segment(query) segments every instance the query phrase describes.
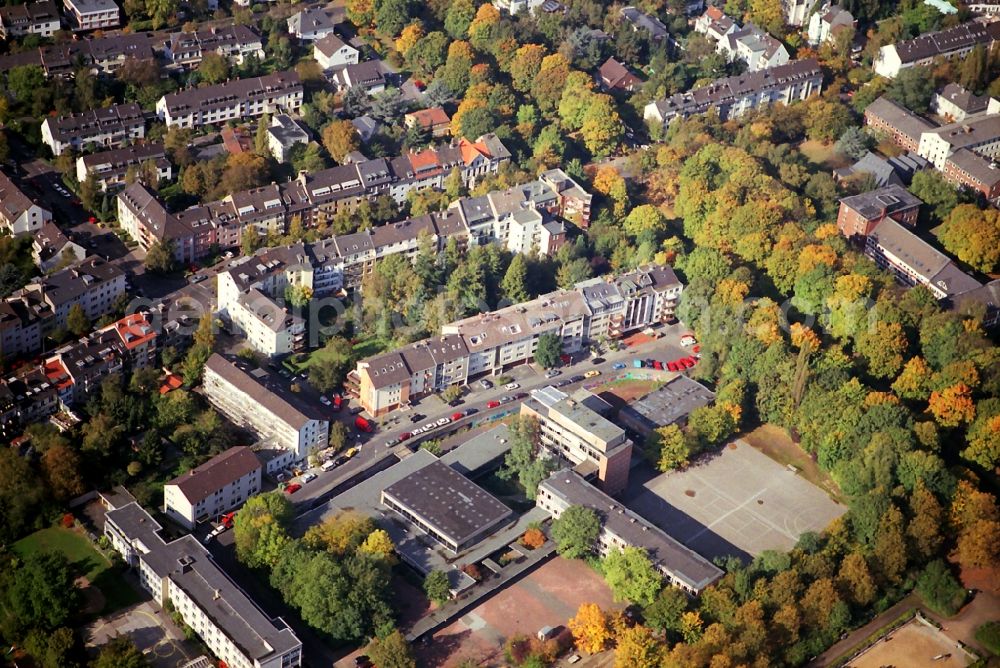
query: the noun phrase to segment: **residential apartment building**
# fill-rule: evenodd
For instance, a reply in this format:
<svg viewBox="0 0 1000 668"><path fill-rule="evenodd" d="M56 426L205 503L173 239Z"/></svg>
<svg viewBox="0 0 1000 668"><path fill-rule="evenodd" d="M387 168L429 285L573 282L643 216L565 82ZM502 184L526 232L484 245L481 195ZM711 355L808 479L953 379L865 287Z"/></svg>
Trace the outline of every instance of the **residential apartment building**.
<svg viewBox="0 0 1000 668"><path fill-rule="evenodd" d="M1000 14L1000 0L972 0L964 6L973 14L984 16L994 16Z"/></svg>
<svg viewBox="0 0 1000 668"><path fill-rule="evenodd" d="M627 6L620 9L619 15L623 21L629 25L634 32L645 32L650 40L657 42L665 41L670 39L669 32L663 22L657 18L641 11L637 8L633 6Z"/></svg>
<svg viewBox="0 0 1000 668"><path fill-rule="evenodd" d="M130 568L135 569L141 585L161 607L170 606L222 663L232 668L297 668L302 665L302 645L292 630L280 617L269 618L227 575L213 560L209 552L190 534L168 542L163 536L162 527L134 501L107 513L104 534Z"/></svg>
<svg viewBox="0 0 1000 668"><path fill-rule="evenodd" d="M313 47L313 57L325 72L353 65L358 65L360 52L356 49L343 41L340 37L331 32L316 40Z"/></svg>
<svg viewBox="0 0 1000 668"><path fill-rule="evenodd" d="M921 137L917 152L931 163L938 169L943 171L947 159L954 152L961 149L967 149L987 158L995 158L1000 152L1000 114L981 114L969 117L962 121L946 125L924 132Z"/></svg>
<svg viewBox="0 0 1000 668"><path fill-rule="evenodd" d="M855 241L863 242L882 221L890 217L912 228L916 226L918 213L922 201L900 185L890 185L876 190L841 199L837 222L838 228L842 235Z"/></svg>
<svg viewBox="0 0 1000 668"><path fill-rule="evenodd" d="M986 284L955 296L950 300L954 309L960 311L973 307L982 309L982 324L984 328L992 328L1000 325L1000 279L994 279Z"/></svg>
<svg viewBox="0 0 1000 668"><path fill-rule="evenodd" d="M261 491L262 466L256 454L248 446L235 446L164 484L164 513L189 530L194 530L197 524L217 518L222 514L240 506L251 496Z"/></svg>
<svg viewBox="0 0 1000 668"><path fill-rule="evenodd" d="M582 506L593 510L601 521L601 530L596 548L602 558L612 551L631 547L642 548L670 585L680 588L690 595L696 596L724 575L722 570L631 510L590 484L573 470L564 469L554 473L539 485L535 504L549 513L553 519L558 519L565 510L572 506Z"/></svg>
<svg viewBox="0 0 1000 668"><path fill-rule="evenodd" d="M209 124L223 124L227 121L232 120L256 118L266 113L296 113L302 105L303 88L296 71L286 71L248 79L237 79L202 88L193 88L165 95L156 104L156 115L170 127L194 128Z"/></svg>
<svg viewBox="0 0 1000 668"><path fill-rule="evenodd" d="M118 5L112 0L63 0L64 8L72 29L76 31L83 31L118 27L120 23L120 11Z"/></svg>
<svg viewBox="0 0 1000 668"><path fill-rule="evenodd" d="M249 368L243 363L229 360L218 354L213 354L204 367L203 390L208 401L235 424L253 431L261 440L271 440L275 446L293 453L296 460L303 460L314 450L327 447L329 434L329 422L314 408L289 391L284 384L272 380L268 372L259 368Z"/></svg>
<svg viewBox="0 0 1000 668"><path fill-rule="evenodd" d="M883 96L878 98L866 107L864 114L866 125L874 130L876 134L884 135L896 144L908 151L916 153L919 147L922 135L935 129L936 125L915 114L898 104Z"/></svg>
<svg viewBox="0 0 1000 668"><path fill-rule="evenodd" d="M121 188L126 185L126 177L130 171L145 176L154 176L156 180L149 185L155 186L159 181L173 179L173 170L162 144L155 143L129 146L77 157L76 172L78 183L91 179L103 193Z"/></svg>
<svg viewBox="0 0 1000 668"><path fill-rule="evenodd" d="M813 13L809 18L808 31L808 41L811 46L816 47L833 40L838 32L842 30L853 29L856 25L856 21L851 13L842 6L834 5Z"/></svg>
<svg viewBox="0 0 1000 668"><path fill-rule="evenodd" d="M527 12L534 14L536 10L544 4L545 0L493 0L492 5L498 9L507 11L511 16L515 16L523 12Z"/></svg>
<svg viewBox="0 0 1000 668"><path fill-rule="evenodd" d="M35 264L43 274L55 269L82 261L87 256L84 248L69 239L55 223L48 221L39 230L32 235L32 257Z"/></svg>
<svg viewBox="0 0 1000 668"><path fill-rule="evenodd" d="M268 148L273 157L279 162L289 162L293 147L297 144L305 145L309 143L309 135L303 127L289 116L285 114L277 114L271 118L270 125L267 130Z"/></svg>
<svg viewBox="0 0 1000 668"><path fill-rule="evenodd" d="M51 37L60 27L60 16L54 0L37 0L23 4L0 7L0 38L9 39L31 34L35 34L44 37Z"/></svg>
<svg viewBox="0 0 1000 668"><path fill-rule="evenodd" d="M961 186L980 193L989 200L994 200L1000 196L1000 168L992 159L984 157L966 148L961 148L950 155L946 160L943 172L948 180Z"/></svg>
<svg viewBox="0 0 1000 668"><path fill-rule="evenodd" d="M815 4L815 0L782 0L782 6L786 24L793 27L800 27L806 25L810 10Z"/></svg>
<svg viewBox="0 0 1000 668"><path fill-rule="evenodd" d="M266 58L260 35L250 27L242 25L211 27L191 32L179 32L171 34L165 46L164 56L170 64L176 67L191 68L197 66L207 53L215 53L224 57L232 63L238 65L243 64L246 58L253 56L262 61Z"/></svg>
<svg viewBox="0 0 1000 668"><path fill-rule="evenodd" d="M125 274L121 269L99 257L92 256L79 263L49 275L35 279L0 302L0 348L6 357L33 353L41 349L43 338L56 329L64 329L69 311L75 305L79 305L89 320L93 322L112 312L119 297L125 294Z"/></svg>
<svg viewBox="0 0 1000 668"><path fill-rule="evenodd" d="M90 148L94 149L119 147L145 137L145 116L137 103L127 103L66 116L48 117L42 122L41 129L42 141L48 146L57 157L67 150L79 151Z"/></svg>
<svg viewBox="0 0 1000 668"><path fill-rule="evenodd" d="M385 71L380 61L372 60L347 65L337 70L330 76L330 80L339 92L344 93L353 88L361 88L369 95L375 95L384 91L386 86Z"/></svg>
<svg viewBox="0 0 1000 668"><path fill-rule="evenodd" d="M927 33L912 39L881 47L874 61L874 71L879 75L889 78L895 78L901 70L909 67L930 65L937 58L955 59L966 56L977 46L983 46L988 53L1000 36L1000 23L983 23L976 21L970 21L945 30Z"/></svg>
<svg viewBox="0 0 1000 668"><path fill-rule="evenodd" d="M312 7L300 11L294 14L287 20L288 32L303 41L315 41L333 34L337 25L335 13L322 7Z"/></svg>
<svg viewBox="0 0 1000 668"><path fill-rule="evenodd" d="M736 118L750 110L767 107L775 103L789 104L820 94L822 85L822 72L816 59L805 59L750 73L719 79L705 86L683 93L676 94L667 99L648 103L644 109L644 119L649 122L665 126L674 118L684 118L714 109L723 120Z"/></svg>
<svg viewBox="0 0 1000 668"><path fill-rule="evenodd" d="M0 71L7 71L14 67L26 65L35 65L41 67L47 77L72 78L81 65L88 67L94 75L114 73L127 59L146 60L154 58L153 46L154 42L153 33L130 33L110 36L78 38L71 41L44 45L31 50L0 55Z"/></svg>
<svg viewBox="0 0 1000 668"><path fill-rule="evenodd" d="M427 109L422 109L404 114L404 124L406 128L412 128L416 127L428 133L431 137L438 138L445 137L450 134L450 126L451 120L443 108L439 107L434 107Z"/></svg>
<svg viewBox="0 0 1000 668"><path fill-rule="evenodd" d="M0 228L13 236L36 233L47 223L52 220L52 212L40 205L5 174L0 171Z"/></svg>
<svg viewBox="0 0 1000 668"><path fill-rule="evenodd" d="M717 52L725 56L729 62L742 61L747 65L747 72L753 72L787 64L790 59L788 52L782 43L750 22L743 28L716 7L709 7L695 23L694 29L716 44Z"/></svg>
<svg viewBox="0 0 1000 668"><path fill-rule="evenodd" d="M625 430L606 418L613 411L611 406L585 389L580 389L571 396L550 386L532 391L530 397L521 404L520 418L532 418L538 422L541 445L552 455L573 464L576 471L585 478L596 477L605 493L613 495L623 492L627 486L633 445L626 436Z"/></svg>
<svg viewBox="0 0 1000 668"><path fill-rule="evenodd" d="M992 107L991 113L996 113L1000 108L1000 101L988 96L979 96L967 90L957 83L949 83L941 90L935 93L931 102L931 108L933 112L951 122L963 122L967 117L985 112Z"/></svg>
<svg viewBox="0 0 1000 668"><path fill-rule="evenodd" d="M580 351L585 344L608 338L616 338L631 332L672 320L682 287L670 267L645 267L602 283L602 279L587 281L570 290L560 290L523 303L466 318L443 326L439 337L431 337L396 350L361 360L346 381L351 391L371 415L382 415L420 396L439 391L450 385L464 385L472 379L489 374L497 375L512 367L533 360L540 336L557 335L565 352Z"/></svg>

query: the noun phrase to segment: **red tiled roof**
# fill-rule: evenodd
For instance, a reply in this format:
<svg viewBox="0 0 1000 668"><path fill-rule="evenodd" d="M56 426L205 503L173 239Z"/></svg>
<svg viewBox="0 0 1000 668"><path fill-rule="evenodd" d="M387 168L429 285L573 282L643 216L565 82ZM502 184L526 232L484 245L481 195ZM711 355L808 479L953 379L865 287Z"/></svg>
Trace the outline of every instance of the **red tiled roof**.
<svg viewBox="0 0 1000 668"><path fill-rule="evenodd" d="M440 107L420 110L409 113L405 116L411 117L421 126L425 128L431 128L437 125L449 124L450 120L446 112Z"/></svg>
<svg viewBox="0 0 1000 668"><path fill-rule="evenodd" d="M174 374L168 374L159 390L160 394L163 395L168 393L173 390L178 389L183 385L183 380L178 376Z"/></svg>
<svg viewBox="0 0 1000 668"><path fill-rule="evenodd" d="M155 338L156 334L143 315L139 314L131 314L113 324L115 329L127 349L131 350L142 345Z"/></svg>

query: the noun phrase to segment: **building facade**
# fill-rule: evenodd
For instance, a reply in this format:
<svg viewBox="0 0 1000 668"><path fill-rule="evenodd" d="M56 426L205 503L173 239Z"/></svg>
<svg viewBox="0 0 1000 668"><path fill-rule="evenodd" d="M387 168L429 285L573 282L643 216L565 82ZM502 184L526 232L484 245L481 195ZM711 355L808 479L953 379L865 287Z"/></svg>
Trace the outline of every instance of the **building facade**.
<svg viewBox="0 0 1000 668"><path fill-rule="evenodd" d="M41 131L43 142L50 147L54 155L58 156L67 150L80 151L85 148L115 148L145 137L145 119L141 108L136 103L127 103L66 116L48 117L42 122Z"/></svg>
<svg viewBox="0 0 1000 668"><path fill-rule="evenodd" d="M162 144L153 143L125 147L81 156L77 158L76 171L78 183L91 178L103 193L119 189L126 185L126 178L130 170L147 178L151 176L157 180L150 184L155 186L160 180L170 180L173 176L173 170Z"/></svg>
<svg viewBox="0 0 1000 668"><path fill-rule="evenodd" d="M43 207L18 186L5 174L0 171L0 228L14 236L36 233L52 220L52 212Z"/></svg>
<svg viewBox="0 0 1000 668"><path fill-rule="evenodd" d="M936 58L954 59L966 56L977 46L982 46L989 52L1000 36L1000 23L983 23L974 21L969 22L941 31L927 33L912 39L881 47L874 61L873 68L877 75L894 79L902 69L918 66L931 65Z"/></svg>
<svg viewBox="0 0 1000 668"><path fill-rule="evenodd" d="M166 483L164 487L164 513L189 530L193 530L197 524L217 518L222 514L240 506L248 499L261 491L262 466L255 453L248 446L235 446Z"/></svg>
<svg viewBox="0 0 1000 668"><path fill-rule="evenodd" d="M27 2L23 4L0 7L0 38L9 39L30 34L34 34L44 37L50 37L61 28L58 9L54 0L38 0L33 2Z"/></svg>
<svg viewBox="0 0 1000 668"><path fill-rule="evenodd" d="M118 5L112 0L63 0L65 12L74 31L84 31L118 27L120 23L120 11Z"/></svg>
<svg viewBox="0 0 1000 668"><path fill-rule="evenodd" d="M266 113L297 113L301 107L303 98L303 88L296 71L285 71L248 79L238 79L202 88L192 88L179 92L165 95L157 102L156 109L157 116L166 123L167 127L194 128L209 124L223 124L231 120L244 120L256 118Z"/></svg>

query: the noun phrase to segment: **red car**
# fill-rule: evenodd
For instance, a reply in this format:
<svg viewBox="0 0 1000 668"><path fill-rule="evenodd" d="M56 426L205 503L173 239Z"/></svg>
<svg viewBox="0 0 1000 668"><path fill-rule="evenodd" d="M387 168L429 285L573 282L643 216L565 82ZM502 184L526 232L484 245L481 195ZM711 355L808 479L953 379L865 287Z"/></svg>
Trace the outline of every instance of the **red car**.
<svg viewBox="0 0 1000 668"><path fill-rule="evenodd" d="M673 361L671 361L667 363L667 369L670 371L674 372L678 371L678 366L677 362Z"/></svg>
<svg viewBox="0 0 1000 668"><path fill-rule="evenodd" d="M371 433L375 430L375 425L370 421L360 416L355 418L354 424L356 428L360 431L367 433Z"/></svg>
<svg viewBox="0 0 1000 668"><path fill-rule="evenodd" d="M654 369L659 370L663 370L663 366L662 362L658 360L654 360L653 365Z"/></svg>
<svg viewBox="0 0 1000 668"><path fill-rule="evenodd" d="M567 354L561 354L560 356L560 360L561 360L563 364L570 364L572 360L571 356Z"/></svg>
<svg viewBox="0 0 1000 668"><path fill-rule="evenodd" d="M494 400L487 402L487 408L491 408L490 409L499 407L501 405L500 401Z"/></svg>
<svg viewBox="0 0 1000 668"><path fill-rule="evenodd" d="M298 483L291 483L285 487L284 491L288 494L292 494L296 492L301 489L302 485Z"/></svg>
<svg viewBox="0 0 1000 668"><path fill-rule="evenodd" d="M236 512L234 511L225 514L220 517L220 523L228 529L233 527L234 519Z"/></svg>
<svg viewBox="0 0 1000 668"><path fill-rule="evenodd" d="M456 421L461 419L465 416L463 412L456 412L451 415L451 419L452 421Z"/></svg>
<svg viewBox="0 0 1000 668"><path fill-rule="evenodd" d="M398 437L401 442L407 440L412 437L412 433L410 432L403 432Z"/></svg>
<svg viewBox="0 0 1000 668"><path fill-rule="evenodd" d="M341 410L342 406L343 400L340 394L335 394L333 398L333 408L337 411Z"/></svg>
<svg viewBox="0 0 1000 668"><path fill-rule="evenodd" d="M695 353L700 353L700 345L695 345L694 347L693 345L692 351Z"/></svg>

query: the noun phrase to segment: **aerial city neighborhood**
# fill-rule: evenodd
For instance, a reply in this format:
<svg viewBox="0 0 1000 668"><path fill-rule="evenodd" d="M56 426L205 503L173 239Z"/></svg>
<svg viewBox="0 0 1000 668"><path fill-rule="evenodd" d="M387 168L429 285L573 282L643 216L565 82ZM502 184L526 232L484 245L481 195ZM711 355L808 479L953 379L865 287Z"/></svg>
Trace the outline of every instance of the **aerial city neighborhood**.
<svg viewBox="0 0 1000 668"><path fill-rule="evenodd" d="M16 0L0 8L0 517L0 666L51 668L541 667L988 666L1000 655L1000 1L647 0L630 7L593 0L342 0L327 3L241 0Z"/></svg>

